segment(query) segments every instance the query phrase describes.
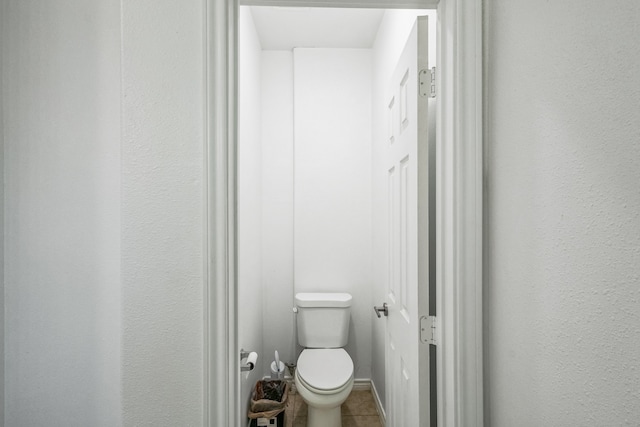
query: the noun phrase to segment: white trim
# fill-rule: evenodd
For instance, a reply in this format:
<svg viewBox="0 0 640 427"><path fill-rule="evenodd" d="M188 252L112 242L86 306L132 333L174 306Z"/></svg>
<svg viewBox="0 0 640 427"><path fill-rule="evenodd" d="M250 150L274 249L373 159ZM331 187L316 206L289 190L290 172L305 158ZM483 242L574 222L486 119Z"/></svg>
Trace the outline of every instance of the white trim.
<svg viewBox="0 0 640 427"><path fill-rule="evenodd" d="M437 315L440 319L438 355L438 425L449 427L483 426L482 329L482 0L408 0L400 2L385 0L248 0L245 4L342 7L402 7L429 8L438 4L438 100L437 150L438 162L438 226L437 267L438 294ZM204 426L239 426L239 357L237 345L235 213L236 175L236 100L237 0L204 0L206 8L205 36L206 52L206 159L206 233L205 348Z"/></svg>
<svg viewBox="0 0 640 427"><path fill-rule="evenodd" d="M236 1L218 0L205 0L205 14L205 153L206 231L204 309L204 354L203 426L239 426L239 356L237 342L237 327L236 246L236 169L236 71L237 34L236 29L237 5Z"/></svg>
<svg viewBox="0 0 640 427"><path fill-rule="evenodd" d="M359 379L355 378L354 381L353 390L356 391L366 391L371 390L371 379Z"/></svg>
<svg viewBox="0 0 640 427"><path fill-rule="evenodd" d="M375 386L375 382L374 384L373 379L370 383L371 385L371 389L373 397L380 420L381 423L383 427L386 426L386 413L382 405L379 394L376 387Z"/></svg>
<svg viewBox="0 0 640 427"><path fill-rule="evenodd" d="M437 130L438 134L437 163L440 168L437 201L438 207L437 270L438 292L437 311L441 326L437 355L439 396L438 407L438 426L483 426L482 301L482 10L482 0L442 0L438 9L439 29L438 69L439 105Z"/></svg>
<svg viewBox="0 0 640 427"><path fill-rule="evenodd" d="M349 8L368 8L391 9L432 9L437 7L439 0L305 0L240 0L240 4L244 5L263 6L305 7Z"/></svg>

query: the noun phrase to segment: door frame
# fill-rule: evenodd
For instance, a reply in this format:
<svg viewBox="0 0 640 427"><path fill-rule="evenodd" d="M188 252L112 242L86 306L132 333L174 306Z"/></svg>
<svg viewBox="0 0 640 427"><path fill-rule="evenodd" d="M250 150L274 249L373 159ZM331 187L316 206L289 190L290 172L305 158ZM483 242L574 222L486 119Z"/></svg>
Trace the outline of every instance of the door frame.
<svg viewBox="0 0 640 427"><path fill-rule="evenodd" d="M438 8L437 131L437 256L437 361L438 427L483 426L482 264L483 184L483 139L482 0L246 0L245 5L401 8ZM237 24L239 0L204 0L204 24L205 148L204 165L205 247L203 391L203 426L240 426L239 414L240 402L238 337L236 171L237 145Z"/></svg>

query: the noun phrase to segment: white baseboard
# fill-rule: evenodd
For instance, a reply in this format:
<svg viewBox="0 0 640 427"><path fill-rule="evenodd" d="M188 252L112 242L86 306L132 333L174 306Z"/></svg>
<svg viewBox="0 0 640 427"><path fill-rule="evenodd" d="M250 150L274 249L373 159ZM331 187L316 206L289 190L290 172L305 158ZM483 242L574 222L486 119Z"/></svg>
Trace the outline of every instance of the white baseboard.
<svg viewBox="0 0 640 427"><path fill-rule="evenodd" d="M354 379L354 383L353 390L356 391L366 391L371 390L371 380L369 379Z"/></svg>
<svg viewBox="0 0 640 427"><path fill-rule="evenodd" d="M382 426L385 427L386 425L386 413L383 407L382 406L378 392L373 381L370 381L371 390L376 406Z"/></svg>

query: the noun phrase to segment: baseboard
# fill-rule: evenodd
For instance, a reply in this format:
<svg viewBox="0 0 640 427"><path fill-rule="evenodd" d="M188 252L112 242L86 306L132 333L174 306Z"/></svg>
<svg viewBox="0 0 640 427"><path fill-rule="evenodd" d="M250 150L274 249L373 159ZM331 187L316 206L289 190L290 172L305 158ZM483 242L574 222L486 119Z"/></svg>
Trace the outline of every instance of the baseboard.
<svg viewBox="0 0 640 427"><path fill-rule="evenodd" d="M354 379L354 383L353 388L354 391L366 391L371 390L371 380L369 379Z"/></svg>
<svg viewBox="0 0 640 427"><path fill-rule="evenodd" d="M387 426L386 425L386 414L384 409L382 406L378 392L373 381L370 381L370 384L371 390L381 423L383 427Z"/></svg>

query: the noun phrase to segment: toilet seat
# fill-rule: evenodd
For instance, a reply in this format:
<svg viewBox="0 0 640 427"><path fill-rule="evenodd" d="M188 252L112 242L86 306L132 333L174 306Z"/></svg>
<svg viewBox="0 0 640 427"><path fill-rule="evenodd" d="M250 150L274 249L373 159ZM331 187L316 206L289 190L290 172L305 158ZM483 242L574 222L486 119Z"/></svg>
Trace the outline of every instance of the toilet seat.
<svg viewBox="0 0 640 427"><path fill-rule="evenodd" d="M347 352L342 348L335 348L333 349L304 349L299 358L298 357L296 374L301 382L312 391L321 394L336 393L352 382L354 369L353 362Z"/></svg>
<svg viewBox="0 0 640 427"><path fill-rule="evenodd" d="M300 389L301 386L307 389L308 391L317 395L335 395L339 394L348 388L350 390L353 386L353 377L351 377L349 381L342 386L336 389L328 390L318 389L313 387L307 383L296 373L296 380L300 383L296 383Z"/></svg>

